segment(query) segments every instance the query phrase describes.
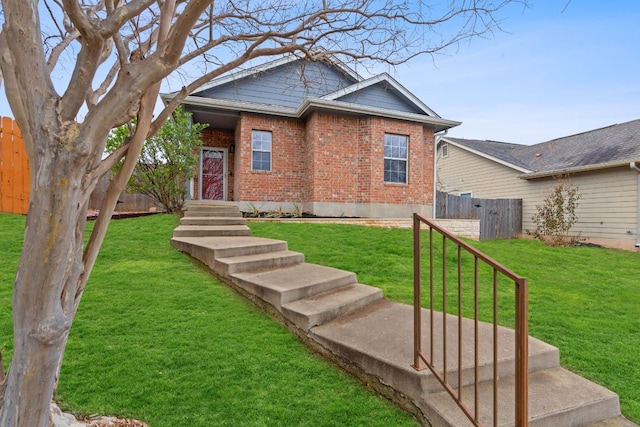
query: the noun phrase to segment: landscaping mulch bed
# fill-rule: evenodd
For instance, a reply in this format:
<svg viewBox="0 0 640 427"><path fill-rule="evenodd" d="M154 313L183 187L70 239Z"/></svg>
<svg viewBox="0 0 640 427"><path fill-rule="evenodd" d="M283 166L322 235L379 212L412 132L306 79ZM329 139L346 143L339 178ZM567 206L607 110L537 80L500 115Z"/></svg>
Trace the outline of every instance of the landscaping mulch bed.
<svg viewBox="0 0 640 427"><path fill-rule="evenodd" d="M133 419L127 419L111 417L99 417L95 418L82 419L78 422L86 423L88 427L150 427L142 421L137 420Z"/></svg>

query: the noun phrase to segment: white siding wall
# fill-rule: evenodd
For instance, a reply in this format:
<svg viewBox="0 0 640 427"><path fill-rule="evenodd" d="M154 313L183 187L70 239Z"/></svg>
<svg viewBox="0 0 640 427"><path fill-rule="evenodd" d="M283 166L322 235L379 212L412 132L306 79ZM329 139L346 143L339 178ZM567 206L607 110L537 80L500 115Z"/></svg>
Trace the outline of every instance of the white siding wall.
<svg viewBox="0 0 640 427"><path fill-rule="evenodd" d="M613 247L632 249L638 240L638 174L627 166L577 174L572 177L573 184L578 187L581 197L577 210L578 222L571 231L579 232L590 242L602 244ZM536 213L536 206L542 204L545 196L558 182L551 178L536 179L527 181L517 177L523 173L449 144L449 156L443 159L439 150L437 170L438 175L437 184L439 190L455 194L471 191L474 197L485 198L523 198L523 230L530 230L534 227L530 219Z"/></svg>
<svg viewBox="0 0 640 427"><path fill-rule="evenodd" d="M638 211L638 182L637 173L627 166L575 174L572 178L573 185L578 187L581 197L577 207L578 222L571 231L579 232L591 242L631 249L637 241ZM549 191L556 183L553 179L548 178L543 180L531 180L530 185L540 190L543 194L535 204L541 204L545 193Z"/></svg>
<svg viewBox="0 0 640 427"><path fill-rule="evenodd" d="M473 192L473 197L486 198L520 198L527 184L516 177L523 173L502 165L449 144L448 151L448 157L442 158L441 150L439 150L437 168L438 177L437 182L438 190L454 194L471 191Z"/></svg>

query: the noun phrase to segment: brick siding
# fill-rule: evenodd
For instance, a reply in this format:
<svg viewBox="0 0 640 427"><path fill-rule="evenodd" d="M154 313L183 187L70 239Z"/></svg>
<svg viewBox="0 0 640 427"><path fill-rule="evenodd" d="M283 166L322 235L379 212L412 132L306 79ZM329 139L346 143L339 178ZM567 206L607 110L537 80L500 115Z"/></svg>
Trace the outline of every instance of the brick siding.
<svg viewBox="0 0 640 427"><path fill-rule="evenodd" d="M203 139L205 145L228 148L235 142L235 153L229 153L228 200L303 203L307 202L411 204L424 205L431 204L433 200L433 131L421 124L383 118L341 116L318 112L310 114L306 121L246 113L240 115L235 132L211 129L204 130ZM385 133L405 135L409 138L408 180L406 184L384 183L384 137ZM252 130L272 131L272 169L268 171L251 171L252 143Z"/></svg>
<svg viewBox="0 0 640 427"><path fill-rule="evenodd" d="M237 162L234 166L236 180L234 190L238 200L288 202L298 203L303 201L303 187L305 175L303 157L305 126L303 122L297 120L249 114L242 114L236 128L236 144ZM272 155L270 171L252 171L252 130L272 131Z"/></svg>

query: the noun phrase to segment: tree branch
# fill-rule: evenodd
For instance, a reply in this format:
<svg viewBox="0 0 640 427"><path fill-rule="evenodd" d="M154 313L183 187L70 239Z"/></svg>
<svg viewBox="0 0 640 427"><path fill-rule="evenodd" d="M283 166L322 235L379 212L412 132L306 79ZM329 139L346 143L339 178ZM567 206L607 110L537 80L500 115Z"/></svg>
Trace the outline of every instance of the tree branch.
<svg viewBox="0 0 640 427"><path fill-rule="evenodd" d="M93 229L83 255L83 262L84 270L79 281L75 296L74 314L77 309L81 297L105 236L109 222L113 213L119 197L126 185L132 173L145 140L153 115L153 107L161 85L157 84L146 92L142 99L135 133L132 136L128 145L127 155L123 165L108 187Z"/></svg>
<svg viewBox="0 0 640 427"><path fill-rule="evenodd" d="M71 33L63 37L62 41L53 48L47 62L48 68L49 73L51 73L57 64L61 54L69 47L71 43L79 38L80 33L76 30Z"/></svg>
<svg viewBox="0 0 640 427"><path fill-rule="evenodd" d="M105 39L111 37L119 31L124 24L126 22L134 18L139 15L145 10L158 1L156 0L132 0L116 9L111 13L109 13L106 19L101 23L99 31L101 38Z"/></svg>
<svg viewBox="0 0 640 427"><path fill-rule="evenodd" d="M73 25L79 32L83 38L92 39L98 39L99 37L96 26L88 17L82 9L82 3L74 0L61 0L65 13L68 17ZM99 6L104 3L100 2L96 7L96 10L99 10Z"/></svg>

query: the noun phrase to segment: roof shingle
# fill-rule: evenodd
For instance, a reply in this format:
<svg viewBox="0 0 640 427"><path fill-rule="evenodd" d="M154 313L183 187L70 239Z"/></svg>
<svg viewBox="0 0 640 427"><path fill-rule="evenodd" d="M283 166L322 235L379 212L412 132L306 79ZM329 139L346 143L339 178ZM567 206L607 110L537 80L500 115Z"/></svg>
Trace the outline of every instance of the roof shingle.
<svg viewBox="0 0 640 427"><path fill-rule="evenodd" d="M471 140L447 137L446 139L468 148L511 164L518 167L527 169L533 173L558 172L564 171L569 172L573 169L591 166L619 164L635 161L640 161L640 119L552 140L530 146L524 145L490 141Z"/></svg>

